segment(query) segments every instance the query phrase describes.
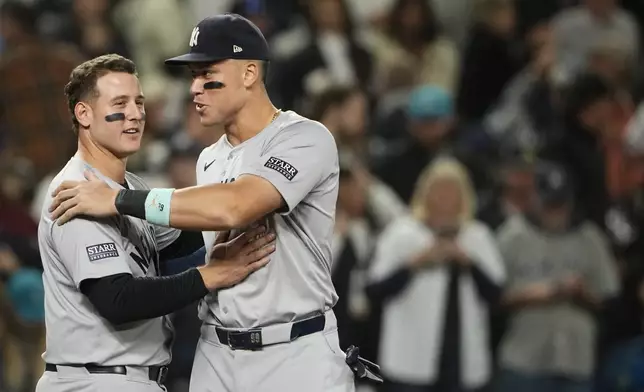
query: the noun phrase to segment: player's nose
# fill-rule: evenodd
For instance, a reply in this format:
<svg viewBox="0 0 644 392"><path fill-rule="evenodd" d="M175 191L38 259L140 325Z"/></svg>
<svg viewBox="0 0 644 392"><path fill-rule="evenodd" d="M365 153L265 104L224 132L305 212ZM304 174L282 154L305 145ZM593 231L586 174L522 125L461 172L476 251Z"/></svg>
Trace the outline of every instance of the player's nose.
<svg viewBox="0 0 644 392"><path fill-rule="evenodd" d="M204 82L199 78L195 78L192 82L190 88L190 93L194 96L198 95L203 93L204 89L203 90Z"/></svg>

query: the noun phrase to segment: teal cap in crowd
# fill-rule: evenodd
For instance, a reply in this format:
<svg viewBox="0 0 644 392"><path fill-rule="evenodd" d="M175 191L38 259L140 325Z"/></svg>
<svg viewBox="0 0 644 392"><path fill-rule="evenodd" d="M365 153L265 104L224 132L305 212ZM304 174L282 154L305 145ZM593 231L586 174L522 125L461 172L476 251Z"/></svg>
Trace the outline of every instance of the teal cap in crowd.
<svg viewBox="0 0 644 392"><path fill-rule="evenodd" d="M408 101L407 112L410 118L415 119L440 119L452 116L454 111L454 104L451 95L443 88L431 85L427 85L416 88L412 91Z"/></svg>

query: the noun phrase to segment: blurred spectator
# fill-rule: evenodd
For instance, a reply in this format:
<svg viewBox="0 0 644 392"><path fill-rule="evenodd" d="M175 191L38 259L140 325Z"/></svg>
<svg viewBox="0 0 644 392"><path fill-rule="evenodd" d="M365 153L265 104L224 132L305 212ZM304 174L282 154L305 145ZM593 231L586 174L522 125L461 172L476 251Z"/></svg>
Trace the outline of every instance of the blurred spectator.
<svg viewBox="0 0 644 392"><path fill-rule="evenodd" d="M364 292L365 282L365 274L372 255L376 237L376 230L369 220L367 214L368 190L357 174L345 167L341 167L340 174L340 185L336 215L336 221L333 244L333 262L332 270L333 282L339 298L334 310L338 321L339 338L341 348L345 349L352 344L360 347L362 356L375 360L377 340L378 335L368 330L373 327L377 334L378 327L372 324L373 318L369 316L373 310L369 305Z"/></svg>
<svg viewBox="0 0 644 392"><path fill-rule="evenodd" d="M618 294L619 286L616 268L607 240L597 226L575 214L574 194L570 178L560 166L541 163L536 171L537 197L529 213L524 216L515 215L500 229L499 242L508 273L508 285L503 299L510 316L508 329L500 347L500 363L501 369L499 391L561 391L590 391L595 358L596 339L598 335L595 314L607 299Z"/></svg>
<svg viewBox="0 0 644 392"><path fill-rule="evenodd" d="M564 10L554 18L553 22L557 47L557 55L558 61L568 80L571 80L584 70L592 50L595 45L609 40L618 45L623 54L631 62L637 62L640 48L638 27L634 18L626 11L619 7L616 0L583 0L582 5Z"/></svg>
<svg viewBox="0 0 644 392"><path fill-rule="evenodd" d="M417 179L422 171L436 156L450 152L458 155L458 152L450 142L457 137L454 127L454 115L453 100L449 93L439 87L431 86L422 86L412 91L406 110L408 121L407 130L411 136L399 149L389 148L385 156L375 163L374 174L395 191L405 203L410 201Z"/></svg>
<svg viewBox="0 0 644 392"><path fill-rule="evenodd" d="M87 58L91 58L110 53L115 53L126 57L130 57L130 52L121 34L115 25L112 15L112 10L110 4L110 0L73 0L71 8L71 14L66 16L66 20L61 23L60 30L57 34L61 40L75 44Z"/></svg>
<svg viewBox="0 0 644 392"><path fill-rule="evenodd" d="M196 183L196 172L195 168L198 157L202 150L199 146L194 145L181 148L176 148L172 150L167 162L167 169L166 171L170 186L173 188L179 189L194 186Z"/></svg>
<svg viewBox="0 0 644 392"><path fill-rule="evenodd" d="M464 52L462 64L462 72L459 84L458 103L458 115L464 122L475 122L480 120L500 95L507 82L511 79L520 68L521 59L513 43L516 22L514 5L512 0L476 0L474 14L475 19L469 42Z"/></svg>
<svg viewBox="0 0 644 392"><path fill-rule="evenodd" d="M623 290L618 297L608 302L602 315L603 331L600 347L601 358L600 358L597 384L594 390L610 392L614 391L633 392L641 391L644 387L644 328L641 321L644 317L644 270L640 264L626 271L623 286Z"/></svg>
<svg viewBox="0 0 644 392"><path fill-rule="evenodd" d="M460 61L457 49L453 42L446 38L442 33L436 17L427 0L397 0L390 12L387 25L382 33L376 35L372 46L375 62L375 70L374 81L378 92L382 94L392 90L411 87L420 84L430 84L438 86L453 94L458 81Z"/></svg>
<svg viewBox="0 0 644 392"><path fill-rule="evenodd" d="M311 118L324 124L334 136L339 149L341 153L349 153L360 159L364 163L368 162L370 158L367 124L369 112L367 97L362 91L356 88L344 87L331 87L313 98L311 113Z"/></svg>
<svg viewBox="0 0 644 392"><path fill-rule="evenodd" d="M183 116L179 124L172 127L171 135L169 142L170 144L169 148L179 150L188 150L192 148L205 148L213 144L221 138L224 133L223 127L207 127L202 125L198 114L195 107L191 94L184 99L182 110Z"/></svg>
<svg viewBox="0 0 644 392"><path fill-rule="evenodd" d="M36 238L37 225L29 215L29 201L36 181L29 161L22 159L13 159L0 163L0 316L6 329L4 339L0 344L1 354L12 360L6 362L6 380L9 387L18 392L33 391L44 366L40 357L43 351L44 325L44 295L41 276L42 270Z"/></svg>
<svg viewBox="0 0 644 392"><path fill-rule="evenodd" d="M523 214L527 212L534 196L534 168L531 161L522 157L514 157L512 158L506 158L501 164L499 169L496 183L484 204L482 204L477 217L495 231L507 220L517 214Z"/></svg>
<svg viewBox="0 0 644 392"><path fill-rule="evenodd" d="M69 47L56 43L45 42L36 34L36 11L21 3L11 0L0 5L0 32L7 46L0 62L0 128L4 134L6 154L25 156L34 164L36 174L39 178L64 164L76 147L76 139L72 131L67 107L62 92L72 70L80 61L79 53Z"/></svg>
<svg viewBox="0 0 644 392"><path fill-rule="evenodd" d="M493 366L489 344L488 307L497 303L505 273L493 236L487 227L472 219L476 202L472 186L464 168L452 158L433 162L420 176L411 206L413 215L402 217L390 225L380 238L370 273L370 284L366 290L370 298L383 302L383 319L379 359L388 383L384 390L393 392L412 391L478 391L491 380Z"/></svg>
<svg viewBox="0 0 644 392"><path fill-rule="evenodd" d="M6 382L10 391L25 392L30 392L35 390L36 383L44 369L41 355L44 350L44 290L42 278L42 270L22 266L16 255L8 248L0 249L0 279L6 283L0 285L3 291L0 295L0 313L6 326L6 335L0 345L3 350L0 354L12 359L7 362L6 375Z"/></svg>
<svg viewBox="0 0 644 392"><path fill-rule="evenodd" d="M37 223L30 217L30 200L36 183L34 175L31 169L30 162L24 159L16 159L0 164L0 234L4 243L10 246L23 265L28 267L41 268L41 263L36 239L37 231Z"/></svg>
<svg viewBox="0 0 644 392"><path fill-rule="evenodd" d="M318 93L330 86L336 85L349 86L359 86L365 90L371 81L372 71L372 59L368 51L359 43L354 34L352 21L346 7L345 0L311 0L306 10L311 35L306 47L289 58L276 69L275 79L275 85L279 88L278 99L283 108L299 110L304 102L308 95Z"/></svg>
<svg viewBox="0 0 644 392"><path fill-rule="evenodd" d="M406 207L391 190L370 175L359 162L341 157L340 185L336 215L336 221L333 245L333 261L332 271L334 284L339 297L338 302L334 308L338 321L341 347L345 349L352 344L360 347L361 356L371 360L377 360L381 318L381 302L371 301L366 297L365 289L368 269L372 258L377 237L392 221L407 213Z"/></svg>
<svg viewBox="0 0 644 392"><path fill-rule="evenodd" d="M557 98L558 89L557 76L554 68L555 54L551 26L547 23L535 25L527 34L529 62L508 84L490 112L486 116L484 120L485 129L495 141L501 149L516 150L531 154L538 154L540 150L548 148L550 144L560 142L563 126Z"/></svg>
<svg viewBox="0 0 644 392"><path fill-rule="evenodd" d="M432 9L434 9L439 23L443 28L446 35L456 44L459 49L463 47L467 40L471 25L472 19L472 10L473 6L471 0L431 0Z"/></svg>
<svg viewBox="0 0 644 392"><path fill-rule="evenodd" d="M640 186L643 177L641 164L624 153L624 137L627 125L634 111L629 102L623 100L619 92L611 85L599 76L584 73L576 78L565 95L565 129L562 140L556 145L552 146L544 155L565 165L577 181L579 205L599 227L606 227L606 215L613 202L618 202L626 195L632 194L633 189Z"/></svg>
<svg viewBox="0 0 644 392"><path fill-rule="evenodd" d="M635 69L636 63L633 61L632 56L625 47L622 41L616 40L612 37L603 37L591 46L588 51L587 68L589 72L599 75L617 87L629 91L634 92L636 79Z"/></svg>
<svg viewBox="0 0 644 392"><path fill-rule="evenodd" d="M196 302L171 315L175 333L175 338L172 348L172 361L167 379L168 390L172 392L188 392L193 360L200 333L201 322L198 317L197 302ZM166 171L169 181L167 186L178 189L196 185L196 174L195 165L201 149L194 146L172 149L168 159Z"/></svg>
<svg viewBox="0 0 644 392"><path fill-rule="evenodd" d="M174 80L172 72L182 72L178 69L165 67L164 60L181 53L189 47L190 32L193 27L189 8L184 0L120 0L114 9L113 15L117 30L123 34L126 43L132 54L132 60L136 62L142 87L146 97L146 130L150 136L161 129L165 120L174 121L178 119L166 119L164 112L167 105L180 104L172 100L182 100L188 87L181 81ZM206 16L202 15L200 19Z"/></svg>

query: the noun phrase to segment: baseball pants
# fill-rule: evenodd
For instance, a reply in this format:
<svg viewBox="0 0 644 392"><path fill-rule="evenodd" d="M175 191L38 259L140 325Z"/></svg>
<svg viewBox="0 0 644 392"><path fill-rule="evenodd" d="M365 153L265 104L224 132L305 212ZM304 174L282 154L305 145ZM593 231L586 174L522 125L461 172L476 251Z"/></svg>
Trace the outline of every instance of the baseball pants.
<svg viewBox="0 0 644 392"><path fill-rule="evenodd" d="M340 349L335 317L332 311L327 313L324 331L301 337L291 342L267 346L258 351L234 350L220 343L213 325L202 325L202 333L197 347L191 375L190 392L348 392L355 392L354 374L345 362L345 353Z"/></svg>
<svg viewBox="0 0 644 392"><path fill-rule="evenodd" d="M40 379L37 385L35 392L162 392L166 391L154 381L149 380L148 372L147 368L139 368L127 367L127 375L111 374L91 374L84 368L62 366L58 366L58 372L52 372L46 371Z"/></svg>

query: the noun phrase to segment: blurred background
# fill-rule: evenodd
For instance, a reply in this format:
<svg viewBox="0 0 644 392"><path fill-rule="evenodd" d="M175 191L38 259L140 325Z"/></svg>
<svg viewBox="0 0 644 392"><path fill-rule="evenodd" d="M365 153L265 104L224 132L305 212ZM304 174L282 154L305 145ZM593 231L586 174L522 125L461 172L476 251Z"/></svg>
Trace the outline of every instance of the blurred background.
<svg viewBox="0 0 644 392"><path fill-rule="evenodd" d="M42 269L36 236L43 190L77 148L62 89L72 69L82 61L106 53L117 53L135 60L146 97L147 126L142 150L128 161L129 168L154 186L181 188L195 184L195 162L200 151L223 135L220 129L202 127L188 93L189 77L162 64L164 59L185 52L193 25L208 15L234 10L256 22L270 42L273 53L268 82L269 92L278 109L296 111L324 124L335 135L342 160L334 246L333 279L341 299L336 306L342 345L359 344L362 355L381 364L387 381L382 391L472 391L644 392L644 120L642 52L643 0L0 0L0 392L32 392L44 366L40 356L44 349ZM168 391L186 392L199 328L194 304L173 315L177 333Z"/></svg>

